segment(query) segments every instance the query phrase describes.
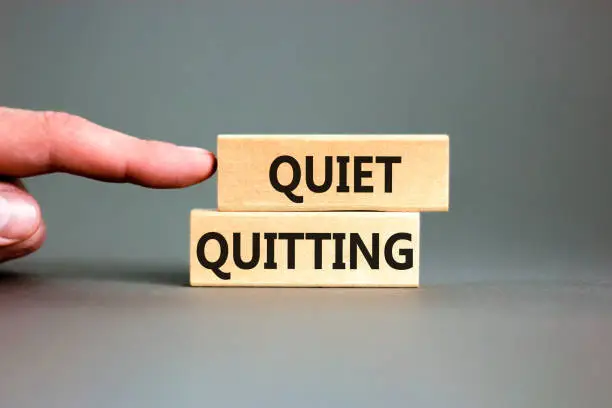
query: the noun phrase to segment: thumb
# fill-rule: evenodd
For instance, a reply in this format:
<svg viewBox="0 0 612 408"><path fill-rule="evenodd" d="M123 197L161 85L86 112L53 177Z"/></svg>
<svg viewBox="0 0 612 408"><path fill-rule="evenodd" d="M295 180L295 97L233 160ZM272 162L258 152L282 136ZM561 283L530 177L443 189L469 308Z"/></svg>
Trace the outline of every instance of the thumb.
<svg viewBox="0 0 612 408"><path fill-rule="evenodd" d="M0 182L0 262L20 257L30 253L38 249L44 240L44 226L42 220L40 208L34 199L19 182Z"/></svg>

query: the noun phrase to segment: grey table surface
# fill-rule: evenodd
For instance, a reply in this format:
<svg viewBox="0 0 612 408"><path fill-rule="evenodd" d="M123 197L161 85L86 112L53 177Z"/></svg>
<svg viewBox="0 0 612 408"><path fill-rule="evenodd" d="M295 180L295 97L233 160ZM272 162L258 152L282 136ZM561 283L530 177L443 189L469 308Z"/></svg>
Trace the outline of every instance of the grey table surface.
<svg viewBox="0 0 612 408"><path fill-rule="evenodd" d="M609 281L583 280L429 284L418 289L192 288L187 286L188 274L184 265L42 264L4 271L0 280L0 374L0 400L3 407L60 407L279 406L353 406L508 407L611 407L612 400L612 286Z"/></svg>
<svg viewBox="0 0 612 408"><path fill-rule="evenodd" d="M455 0L420 1L260 0L106 1L4 0L0 9L0 106L66 111L130 135L216 150L218 133L446 133L451 139L451 212L423 215L421 289L211 289L186 287L189 210L217 207L215 179L191 189L161 192L50 174L25 181L43 210L50 239L33 259L0 267L0 407L200 407L204 406L321 407L423 406L428 407L612 407L612 226L611 139L612 117L612 22L611 1Z"/></svg>

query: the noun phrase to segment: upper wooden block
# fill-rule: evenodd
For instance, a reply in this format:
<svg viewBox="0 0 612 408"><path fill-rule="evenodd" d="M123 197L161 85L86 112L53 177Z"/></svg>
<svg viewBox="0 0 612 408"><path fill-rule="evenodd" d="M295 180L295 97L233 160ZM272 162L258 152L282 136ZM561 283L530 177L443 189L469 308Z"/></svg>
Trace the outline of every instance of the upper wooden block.
<svg viewBox="0 0 612 408"><path fill-rule="evenodd" d="M223 211L335 211L350 210L427 212L432 211L449 211L449 137L445 135L336 135L329 134L301 135L284 135L219 135L217 148L218 168L218 210Z"/></svg>

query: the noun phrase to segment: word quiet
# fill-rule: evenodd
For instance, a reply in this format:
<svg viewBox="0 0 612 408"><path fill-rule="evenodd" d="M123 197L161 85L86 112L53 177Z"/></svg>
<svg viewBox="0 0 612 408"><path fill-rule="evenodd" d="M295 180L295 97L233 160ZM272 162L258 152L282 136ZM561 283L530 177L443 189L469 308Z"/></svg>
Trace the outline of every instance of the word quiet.
<svg viewBox="0 0 612 408"><path fill-rule="evenodd" d="M351 156L335 156L324 156L323 173L319 168L315 169L314 156L305 156L305 180L306 186L312 193L325 193L331 189L334 178L334 170L338 175L338 184L334 187L337 193L351 193L351 186L347 176L349 164L353 167L352 191L356 193L374 193L374 185L383 184L379 183L366 184L363 180L373 178L373 172L366 165L384 165L384 192L393 193L393 164L401 164L401 156L354 156L351 161ZM302 179L302 167L296 158L288 155L282 155L273 160L269 169L269 179L272 186L275 190L283 194L294 203L304 203L304 197L293 192L300 186ZM289 166L292 174L291 181L286 184L282 184L279 179L279 170L282 166ZM324 173L323 180L315 181L315 174Z"/></svg>

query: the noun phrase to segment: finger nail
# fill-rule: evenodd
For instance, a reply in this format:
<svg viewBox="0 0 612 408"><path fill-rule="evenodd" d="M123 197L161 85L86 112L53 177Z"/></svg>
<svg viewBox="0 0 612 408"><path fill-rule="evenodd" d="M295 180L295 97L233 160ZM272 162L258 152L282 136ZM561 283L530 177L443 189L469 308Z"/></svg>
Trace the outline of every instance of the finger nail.
<svg viewBox="0 0 612 408"><path fill-rule="evenodd" d="M28 237L36 230L38 222L38 213L36 207L17 196L10 195L0 196L0 246L9 245L13 243L18 242Z"/></svg>
<svg viewBox="0 0 612 408"><path fill-rule="evenodd" d="M181 146L182 149L189 152L201 154L209 159L211 164L212 172L216 171L217 164L217 160L215 155L211 152L205 149L200 148L196 147L185 146Z"/></svg>
<svg viewBox="0 0 612 408"><path fill-rule="evenodd" d="M201 148L188 146L181 146L182 149L187 151L197 153L203 154L207 154L210 153L206 150Z"/></svg>

